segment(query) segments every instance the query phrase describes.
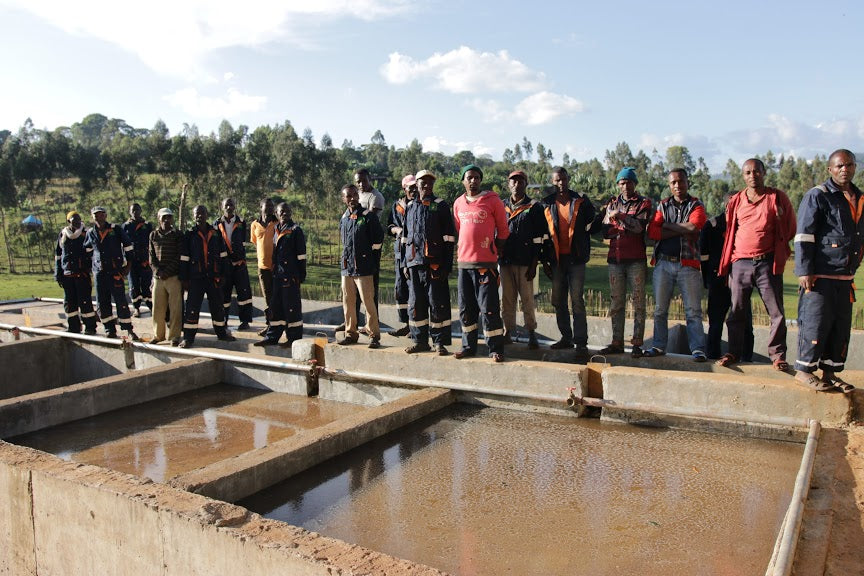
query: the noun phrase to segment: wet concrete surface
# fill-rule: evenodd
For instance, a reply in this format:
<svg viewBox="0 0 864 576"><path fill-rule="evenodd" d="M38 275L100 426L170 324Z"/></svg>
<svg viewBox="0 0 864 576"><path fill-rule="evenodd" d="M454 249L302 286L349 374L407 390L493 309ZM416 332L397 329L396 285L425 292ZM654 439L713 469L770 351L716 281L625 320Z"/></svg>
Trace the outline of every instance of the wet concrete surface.
<svg viewBox="0 0 864 576"><path fill-rule="evenodd" d="M458 574L583 574L587 575L636 574L764 574L779 527L789 502L803 449L803 445L663 429L650 429L582 419L534 415L459 405L380 439L240 502L251 510L319 533Z"/></svg>
<svg viewBox="0 0 864 576"><path fill-rule="evenodd" d="M120 410L8 439L9 442L48 452L67 460L96 465L162 482L174 476L266 445L291 436L298 431L315 428L365 409L355 405L221 384Z"/></svg>

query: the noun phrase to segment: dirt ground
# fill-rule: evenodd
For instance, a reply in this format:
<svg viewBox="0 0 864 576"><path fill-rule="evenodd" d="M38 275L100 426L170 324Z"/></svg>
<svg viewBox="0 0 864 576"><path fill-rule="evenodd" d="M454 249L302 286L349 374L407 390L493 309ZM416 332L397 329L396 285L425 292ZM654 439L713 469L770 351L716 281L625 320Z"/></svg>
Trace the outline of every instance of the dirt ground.
<svg viewBox="0 0 864 576"><path fill-rule="evenodd" d="M820 437L818 450L793 571L796 576L864 576L864 426L860 422L843 429L823 429Z"/></svg>

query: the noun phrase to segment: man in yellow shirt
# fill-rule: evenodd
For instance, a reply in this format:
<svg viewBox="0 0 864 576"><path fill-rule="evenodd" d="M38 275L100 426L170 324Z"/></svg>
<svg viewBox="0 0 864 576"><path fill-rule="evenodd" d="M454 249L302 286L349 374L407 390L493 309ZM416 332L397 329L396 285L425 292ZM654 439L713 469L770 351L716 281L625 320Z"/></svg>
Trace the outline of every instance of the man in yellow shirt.
<svg viewBox="0 0 864 576"><path fill-rule="evenodd" d="M250 226L250 242L255 245L256 249L258 265L258 276L261 292L265 300L265 314L267 325L257 335L264 336L267 332L271 318L271 306L273 279L272 258L274 246L274 239L277 220L274 213L274 205L272 199L268 198L261 201L260 210L260 218L255 220Z"/></svg>

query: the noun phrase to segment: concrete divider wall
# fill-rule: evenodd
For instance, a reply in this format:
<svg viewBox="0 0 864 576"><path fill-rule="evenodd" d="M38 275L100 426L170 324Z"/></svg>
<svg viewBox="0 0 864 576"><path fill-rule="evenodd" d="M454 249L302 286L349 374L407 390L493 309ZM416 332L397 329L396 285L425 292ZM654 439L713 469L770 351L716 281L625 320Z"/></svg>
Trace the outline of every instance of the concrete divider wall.
<svg viewBox="0 0 864 576"><path fill-rule="evenodd" d="M326 537L281 522L265 519L243 508L103 468L66 462L39 451L0 442L0 553L0 574L32 576L54 574L153 576L234 576L241 574L308 576L343 574L396 574L441 575L440 571Z"/></svg>
<svg viewBox="0 0 864 576"><path fill-rule="evenodd" d="M0 401L0 438L7 438L125 407L218 383L222 380L222 366L219 361L200 358L192 358L171 364L71 385L63 388L38 392Z"/></svg>
<svg viewBox="0 0 864 576"><path fill-rule="evenodd" d="M63 338L50 336L40 336L0 343L0 364L6 374L0 386L0 399L9 398L64 386L73 382L69 377L66 343Z"/></svg>

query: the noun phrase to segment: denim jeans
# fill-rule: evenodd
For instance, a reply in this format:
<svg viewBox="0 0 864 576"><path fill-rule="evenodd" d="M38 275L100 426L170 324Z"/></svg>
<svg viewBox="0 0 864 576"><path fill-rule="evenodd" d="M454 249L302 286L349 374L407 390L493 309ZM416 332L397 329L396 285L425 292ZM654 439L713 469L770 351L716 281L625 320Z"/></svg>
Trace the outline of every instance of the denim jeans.
<svg viewBox="0 0 864 576"><path fill-rule="evenodd" d="M562 255L559 259L558 265L553 268L551 300L556 312L557 325L564 341L573 343L578 347L586 347L588 341L587 320L583 295L585 276L585 263L572 263L569 255ZM572 330L568 303L568 299L572 304L573 309L572 318Z"/></svg>
<svg viewBox="0 0 864 576"><path fill-rule="evenodd" d="M705 340L701 306L702 278L700 270L674 262L663 260L657 260L653 273L653 284L655 300L654 333L652 346L665 351L668 343L668 312L675 284L677 284L684 303L688 341L691 353L698 351L704 352Z"/></svg>
<svg viewBox="0 0 864 576"><path fill-rule="evenodd" d="M626 296L628 283L633 298L634 314L633 336L630 343L635 346L643 346L646 313L645 292L645 282L647 271L646 261L623 263L609 263L608 267L611 296L610 315L612 322L612 343L623 346L626 309Z"/></svg>

